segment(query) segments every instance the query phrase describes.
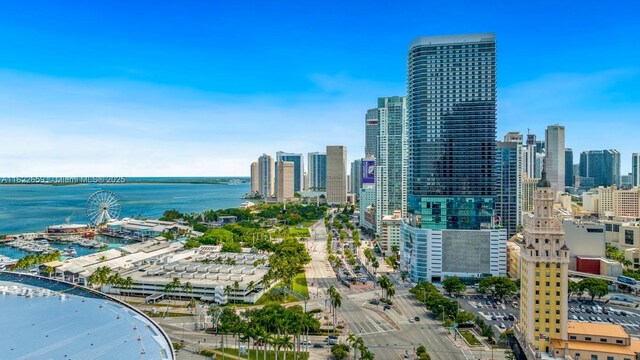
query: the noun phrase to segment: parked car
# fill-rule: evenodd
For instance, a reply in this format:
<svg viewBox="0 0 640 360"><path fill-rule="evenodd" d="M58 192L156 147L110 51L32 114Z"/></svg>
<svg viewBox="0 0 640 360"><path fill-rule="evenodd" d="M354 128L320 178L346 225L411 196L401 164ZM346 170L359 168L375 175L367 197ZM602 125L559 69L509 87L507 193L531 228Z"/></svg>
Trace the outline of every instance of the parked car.
<svg viewBox="0 0 640 360"><path fill-rule="evenodd" d="M299 343L302 345L311 345L311 342L308 340L304 340Z"/></svg>
<svg viewBox="0 0 640 360"><path fill-rule="evenodd" d="M498 318L494 315L492 315L491 318L491 320L496 321L497 319Z"/></svg>
<svg viewBox="0 0 640 360"><path fill-rule="evenodd" d="M370 304L377 305L379 304L379 300L375 299L373 299L369 301Z"/></svg>
<svg viewBox="0 0 640 360"><path fill-rule="evenodd" d="M578 319L581 321L585 321L585 318L582 316L578 316Z"/></svg>
<svg viewBox="0 0 640 360"><path fill-rule="evenodd" d="M415 317L414 318L415 321L420 321L420 317L417 316Z"/></svg>
<svg viewBox="0 0 640 360"><path fill-rule="evenodd" d="M324 345L320 343L315 343L313 346L313 348L324 348Z"/></svg>
<svg viewBox="0 0 640 360"><path fill-rule="evenodd" d="M621 310L620 313L621 316L627 316L627 313L626 312Z"/></svg>
<svg viewBox="0 0 640 360"><path fill-rule="evenodd" d="M510 321L515 321L515 318L513 314L509 314L508 319Z"/></svg>
<svg viewBox="0 0 640 360"><path fill-rule="evenodd" d="M499 327L501 328L499 329L506 329L506 327L504 323L500 323Z"/></svg>
<svg viewBox="0 0 640 360"><path fill-rule="evenodd" d="M409 323L414 323L414 320L411 318L408 319Z"/></svg>

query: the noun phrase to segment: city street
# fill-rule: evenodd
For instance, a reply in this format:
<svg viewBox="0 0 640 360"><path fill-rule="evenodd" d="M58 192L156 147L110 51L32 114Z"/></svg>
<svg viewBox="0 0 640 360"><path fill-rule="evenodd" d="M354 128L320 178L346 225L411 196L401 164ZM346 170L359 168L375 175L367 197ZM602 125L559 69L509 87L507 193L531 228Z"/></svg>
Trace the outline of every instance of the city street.
<svg viewBox="0 0 640 360"><path fill-rule="evenodd" d="M434 360L443 360L454 359L465 360L474 358L469 352L466 357L461 349L452 342L438 322L428 318L425 310L413 297L406 288L399 288L394 299L394 307L390 310L384 311L382 305L372 305L367 302L380 296L380 288L374 288L371 282L364 285L347 288L339 283L327 261L326 247L327 233L321 221L318 226L313 226L308 246L312 261L307 270L307 277L309 285L309 293L319 295L315 298L311 295L311 300L324 307L325 290L333 284L343 296L342 305L338 310L339 322L343 321L349 329L342 334L352 332L362 337L367 347L376 354L377 359L398 359L403 357L406 352L413 353L416 346L425 345ZM408 318L418 316L422 319L416 323L409 323Z"/></svg>

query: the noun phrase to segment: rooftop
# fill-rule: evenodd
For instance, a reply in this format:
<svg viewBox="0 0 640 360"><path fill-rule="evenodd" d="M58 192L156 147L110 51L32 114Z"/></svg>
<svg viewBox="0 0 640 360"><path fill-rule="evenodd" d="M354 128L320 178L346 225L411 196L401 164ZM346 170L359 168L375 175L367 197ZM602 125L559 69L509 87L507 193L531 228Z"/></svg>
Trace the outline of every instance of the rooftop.
<svg viewBox="0 0 640 360"><path fill-rule="evenodd" d="M569 321L567 327L568 334L585 335L602 336L623 338L627 338L630 336L628 334L621 325L613 324L597 323L577 322L573 322Z"/></svg>
<svg viewBox="0 0 640 360"><path fill-rule="evenodd" d="M550 341L555 349L564 349L567 344L570 351L585 351L624 355L630 356L635 358L635 354L640 346L640 340L632 340L630 346L624 345L577 341L568 340L568 341L554 339Z"/></svg>
<svg viewBox="0 0 640 360"><path fill-rule="evenodd" d="M495 33L476 33L474 34L457 34L453 35L431 36L419 37L415 39L411 42L410 47L411 48L422 45L456 44L460 43L492 41L495 41Z"/></svg>

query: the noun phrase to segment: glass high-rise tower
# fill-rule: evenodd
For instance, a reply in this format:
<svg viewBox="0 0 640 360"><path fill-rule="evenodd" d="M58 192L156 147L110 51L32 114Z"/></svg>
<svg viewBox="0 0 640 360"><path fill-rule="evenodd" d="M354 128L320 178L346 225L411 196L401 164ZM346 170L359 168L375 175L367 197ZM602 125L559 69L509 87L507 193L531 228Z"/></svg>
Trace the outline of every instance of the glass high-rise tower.
<svg viewBox="0 0 640 360"><path fill-rule="evenodd" d="M494 33L425 37L418 38L411 43L408 58L408 73L407 96L409 141L408 178L408 210L410 221L416 227L435 229L480 229L482 224L490 224L493 220L496 191L496 47Z"/></svg>

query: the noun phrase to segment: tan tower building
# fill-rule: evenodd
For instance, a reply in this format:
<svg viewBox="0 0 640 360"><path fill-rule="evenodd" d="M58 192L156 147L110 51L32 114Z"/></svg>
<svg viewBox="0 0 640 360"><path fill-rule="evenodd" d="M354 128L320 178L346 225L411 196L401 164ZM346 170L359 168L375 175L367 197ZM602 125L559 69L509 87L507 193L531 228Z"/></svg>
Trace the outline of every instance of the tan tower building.
<svg viewBox="0 0 640 360"><path fill-rule="evenodd" d="M347 159L347 150L346 146L327 146L326 151L326 185L327 189L326 202L329 204L336 204L345 203L347 199L347 175L346 171Z"/></svg>
<svg viewBox="0 0 640 360"><path fill-rule="evenodd" d="M254 195L258 193L259 191L259 166L257 161L255 161L251 163L250 171L251 177L251 194Z"/></svg>
<svg viewBox="0 0 640 360"><path fill-rule="evenodd" d="M276 196L277 202L282 203L289 201L294 197L294 162L286 161L278 161L276 164Z"/></svg>
<svg viewBox="0 0 640 360"><path fill-rule="evenodd" d="M528 358L537 358L541 353L549 351L550 339L567 340L568 273L569 257L569 250L565 243L562 220L553 216L553 207L555 192L543 171L542 179L538 183L535 191L533 212L525 215L524 242L521 248L521 298L520 319L515 329L517 338L525 352Z"/></svg>

